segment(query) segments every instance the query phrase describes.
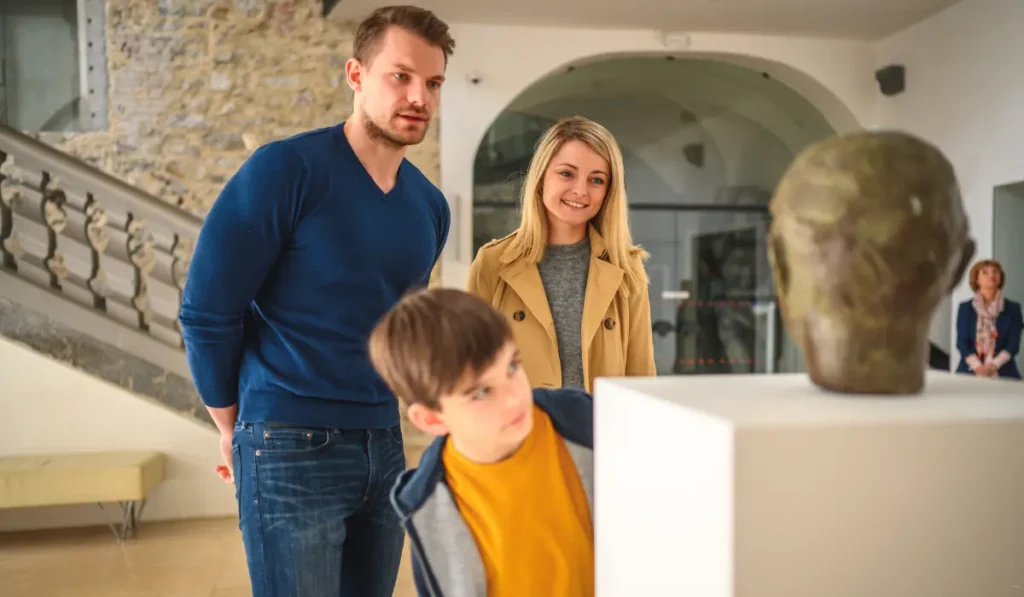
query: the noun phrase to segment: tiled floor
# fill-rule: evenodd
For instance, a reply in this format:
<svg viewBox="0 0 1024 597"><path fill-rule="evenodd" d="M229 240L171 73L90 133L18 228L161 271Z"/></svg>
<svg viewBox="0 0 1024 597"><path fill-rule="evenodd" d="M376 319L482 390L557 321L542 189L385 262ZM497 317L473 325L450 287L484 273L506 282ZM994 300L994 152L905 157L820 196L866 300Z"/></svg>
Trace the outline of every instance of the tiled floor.
<svg viewBox="0 0 1024 597"><path fill-rule="evenodd" d="M242 597L251 595L239 530L235 519L165 523L143 522L136 537L118 546L108 528L82 529L0 534L0 597ZM415 597L407 546L394 597ZM408 434L407 439L409 466L415 466L424 442Z"/></svg>
<svg viewBox="0 0 1024 597"><path fill-rule="evenodd" d="M4 534L0 536L0 594L4 597L247 597L251 595L243 551L236 520L206 520L172 523L151 523L141 526L139 536L120 545L116 544L109 529L103 528ZM415 597L407 556L401 571L394 597Z"/></svg>

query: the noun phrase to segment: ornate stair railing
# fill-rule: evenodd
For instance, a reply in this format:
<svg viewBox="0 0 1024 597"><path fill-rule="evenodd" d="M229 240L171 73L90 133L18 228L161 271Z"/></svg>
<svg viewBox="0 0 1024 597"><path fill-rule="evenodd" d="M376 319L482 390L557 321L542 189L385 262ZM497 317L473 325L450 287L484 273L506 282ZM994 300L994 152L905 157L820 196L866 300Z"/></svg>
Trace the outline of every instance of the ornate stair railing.
<svg viewBox="0 0 1024 597"><path fill-rule="evenodd" d="M46 304L45 313L122 348L145 352L145 357L187 376L177 316L193 245L203 220L30 137L0 124L0 295L37 303L25 305L38 308ZM103 326L101 320L117 325Z"/></svg>

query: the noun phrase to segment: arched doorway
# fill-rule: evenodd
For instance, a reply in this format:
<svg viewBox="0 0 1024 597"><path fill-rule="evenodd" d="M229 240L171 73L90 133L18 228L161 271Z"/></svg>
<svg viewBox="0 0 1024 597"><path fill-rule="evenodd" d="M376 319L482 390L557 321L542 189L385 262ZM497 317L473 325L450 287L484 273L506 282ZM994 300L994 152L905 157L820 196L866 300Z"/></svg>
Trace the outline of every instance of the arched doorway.
<svg viewBox="0 0 1024 597"><path fill-rule="evenodd" d="M803 370L803 359L780 325L766 252L767 202L778 180L796 153L811 143L835 133L823 115L805 98L765 73L715 60L654 57L622 57L603 59L553 73L524 90L493 122L478 148L474 165L473 208L473 252L489 240L507 235L518 224L520 184L539 136L561 116L580 115L599 121L615 135L624 153L633 237L651 253L648 268L658 374L743 373Z"/></svg>

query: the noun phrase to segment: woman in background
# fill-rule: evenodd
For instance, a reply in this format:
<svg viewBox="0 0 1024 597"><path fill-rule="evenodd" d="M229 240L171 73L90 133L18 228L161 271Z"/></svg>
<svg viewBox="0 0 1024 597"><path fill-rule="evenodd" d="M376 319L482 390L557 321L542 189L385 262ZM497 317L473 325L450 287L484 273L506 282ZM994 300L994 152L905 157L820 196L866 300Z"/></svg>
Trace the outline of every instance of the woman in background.
<svg viewBox="0 0 1024 597"><path fill-rule="evenodd" d="M1014 359L1019 351L1024 320L1020 304L1004 298L1002 292L1005 280L1005 272L996 260L985 260L977 263L971 268L969 276L970 287L975 293L974 298L960 304L957 317L957 347L962 357L956 372L986 377L996 377L1021 379L1021 373Z"/></svg>
<svg viewBox="0 0 1024 597"><path fill-rule="evenodd" d="M606 128L585 118L576 117L560 120L543 135L532 159L523 185L521 224L511 235L483 246L471 265L468 291L483 298L509 318L526 373L533 387L578 387L592 393L594 378L609 376L647 376L656 374L647 276L642 262L648 254L632 242L629 226L623 162L617 142Z"/></svg>

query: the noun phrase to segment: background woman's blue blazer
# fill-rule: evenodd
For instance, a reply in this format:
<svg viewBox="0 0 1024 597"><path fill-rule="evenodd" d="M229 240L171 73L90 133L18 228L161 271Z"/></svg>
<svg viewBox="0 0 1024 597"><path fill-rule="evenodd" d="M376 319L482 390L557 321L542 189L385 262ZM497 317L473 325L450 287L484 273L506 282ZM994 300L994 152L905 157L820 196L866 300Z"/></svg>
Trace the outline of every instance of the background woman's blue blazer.
<svg viewBox="0 0 1024 597"><path fill-rule="evenodd" d="M996 321L997 335L995 346L995 355L1006 349L1014 357L998 370L999 377L1021 379L1021 373L1015 360L1020 348L1022 327L1024 327L1024 322L1020 303L1005 299L1004 308ZM976 353L976 337L977 315L971 300L960 303L957 318L957 347L961 356L956 373L971 373L966 361L966 357Z"/></svg>

